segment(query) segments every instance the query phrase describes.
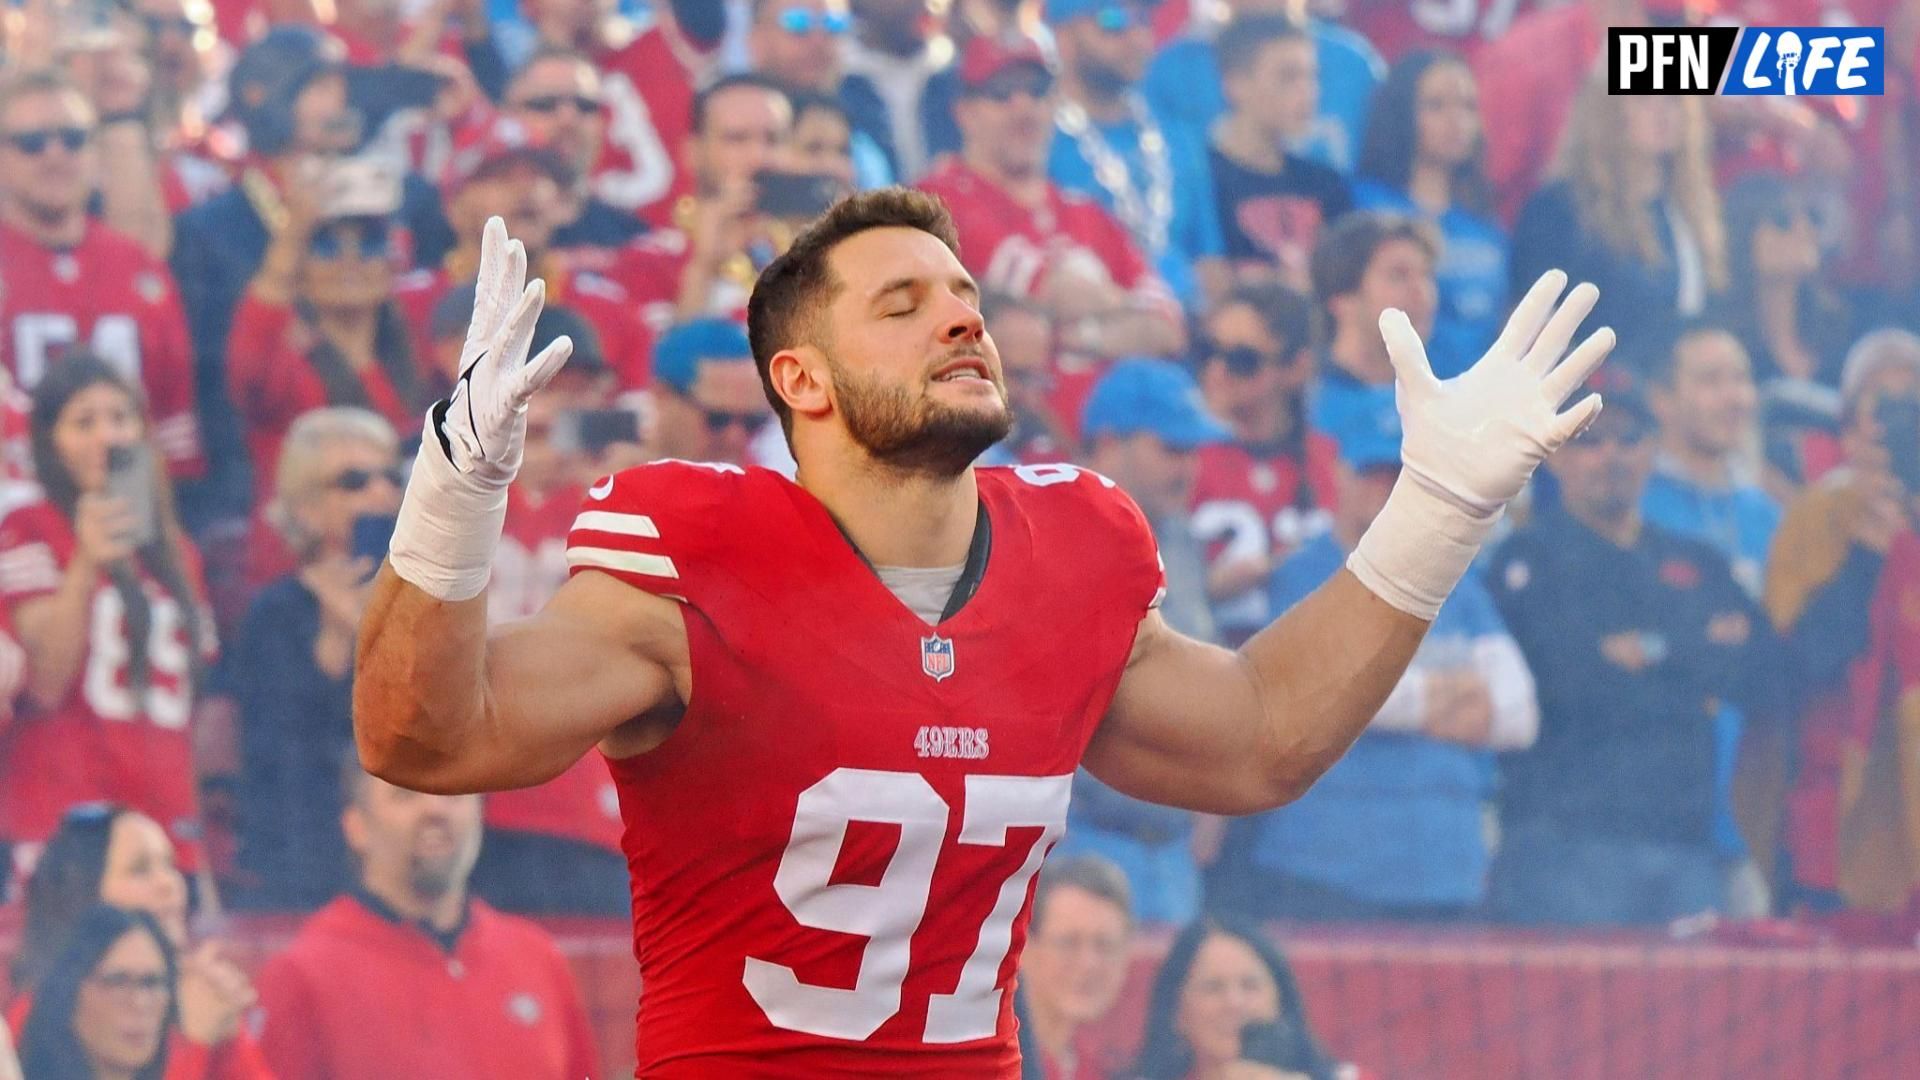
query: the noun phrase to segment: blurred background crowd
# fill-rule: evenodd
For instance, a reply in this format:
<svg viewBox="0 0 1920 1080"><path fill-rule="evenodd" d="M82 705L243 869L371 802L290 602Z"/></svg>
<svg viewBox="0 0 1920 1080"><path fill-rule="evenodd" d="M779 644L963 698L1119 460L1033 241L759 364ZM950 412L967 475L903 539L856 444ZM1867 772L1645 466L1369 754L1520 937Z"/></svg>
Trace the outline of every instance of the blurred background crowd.
<svg viewBox="0 0 1920 1080"><path fill-rule="evenodd" d="M1549 462L1354 750L1296 805L1232 822L1145 805L1079 776L1067 835L1042 876L1021 1001L1034 1076L1157 1076L1352 1075L1312 1034L1285 959L1256 927L1273 920L1587 927L1750 926L1913 942L1920 914L1920 308L1920 1L1880 0L634 0L22 0L0 14L0 883L19 931L7 1015L28 1077L576 1077L598 1068L577 985L533 917L626 917L618 805L597 754L545 787L473 799L418 796L362 775L349 754L353 640L428 405L450 387L473 297L481 223L501 215L548 289L536 344L569 333L576 356L535 404L488 602L498 620L535 612L566 576L565 539L585 487L610 471L661 457L792 468L742 327L754 275L835 197L874 185L914 184L947 200L1002 358L1017 429L987 464L1082 463L1120 482L1152 520L1168 573L1167 618L1185 633L1234 646L1336 572L1397 476L1399 429L1378 314L1406 310L1444 378L1476 360L1527 283L1553 266L1602 289L1591 325L1618 331L1599 423ZM1734 99L1608 96L1599 74L1609 24L1884 25L1885 97ZM1094 1036L1138 927L1178 933L1125 1060ZM237 912L316 913L264 967L236 962L207 931ZM469 1017L479 987L510 1017Z"/></svg>

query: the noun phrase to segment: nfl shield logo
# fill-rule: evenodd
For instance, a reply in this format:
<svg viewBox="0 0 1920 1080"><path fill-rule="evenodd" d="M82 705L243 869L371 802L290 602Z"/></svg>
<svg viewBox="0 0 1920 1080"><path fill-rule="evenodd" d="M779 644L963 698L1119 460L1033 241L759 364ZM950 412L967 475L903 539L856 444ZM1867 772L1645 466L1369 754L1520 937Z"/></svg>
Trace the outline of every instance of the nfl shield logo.
<svg viewBox="0 0 1920 1080"><path fill-rule="evenodd" d="M937 682L945 679L953 674L955 669L955 655L953 642L936 634L920 640L922 654L923 672Z"/></svg>

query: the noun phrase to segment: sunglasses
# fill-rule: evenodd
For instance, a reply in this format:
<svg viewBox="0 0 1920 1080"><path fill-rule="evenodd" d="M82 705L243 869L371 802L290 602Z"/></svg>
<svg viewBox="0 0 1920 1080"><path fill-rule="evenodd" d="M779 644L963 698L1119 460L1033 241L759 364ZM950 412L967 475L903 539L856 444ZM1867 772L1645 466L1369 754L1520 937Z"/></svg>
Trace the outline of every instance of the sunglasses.
<svg viewBox="0 0 1920 1080"><path fill-rule="evenodd" d="M349 237L353 237L351 247L361 258L385 258L391 254L393 241L391 223L381 218L355 218L322 226L315 231L310 242L310 253L317 259L336 259L344 257L349 247Z"/></svg>
<svg viewBox="0 0 1920 1080"><path fill-rule="evenodd" d="M739 427L750 435L758 433L772 416L763 411L737 412L722 410L704 410L703 415L706 428L711 433L717 434L733 427Z"/></svg>
<svg viewBox="0 0 1920 1080"><path fill-rule="evenodd" d="M198 33L199 27L193 20L183 17L175 17L148 14L140 16L148 34L153 37L161 37L170 32L187 37L193 37Z"/></svg>
<svg viewBox="0 0 1920 1080"><path fill-rule="evenodd" d="M819 31L831 36L843 36L851 30L852 19L846 12L834 11L817 13L801 8L790 8L781 12L776 23L786 33L797 36L804 36Z"/></svg>
<svg viewBox="0 0 1920 1080"><path fill-rule="evenodd" d="M1236 346L1217 351L1214 355L1224 363L1231 375L1244 378L1255 376L1270 365L1277 365L1278 360L1250 346Z"/></svg>
<svg viewBox="0 0 1920 1080"><path fill-rule="evenodd" d="M136 994L153 995L164 994L170 990L170 983L165 973L151 973L139 974L122 971L112 971L88 976L87 981L105 992L119 996L132 996Z"/></svg>
<svg viewBox="0 0 1920 1080"><path fill-rule="evenodd" d="M352 468L344 470L332 479L330 486L337 490L350 493L355 493L365 490L377 477L397 489L405 487L407 479L406 472L397 466L378 470Z"/></svg>
<svg viewBox="0 0 1920 1080"><path fill-rule="evenodd" d="M583 114L599 113L603 103L595 97L584 95L573 95L557 94L532 97L520 102L518 107L544 115L550 115L569 105L576 111Z"/></svg>
<svg viewBox="0 0 1920 1080"><path fill-rule="evenodd" d="M1124 4L1109 4L1100 8L1094 15L1094 20L1099 29L1108 34L1124 33L1146 24L1132 6Z"/></svg>
<svg viewBox="0 0 1920 1080"><path fill-rule="evenodd" d="M19 152L31 156L38 156L44 153L57 142L69 153L78 152L90 142L92 131L77 127L60 127L6 133L5 141Z"/></svg>
<svg viewBox="0 0 1920 1080"><path fill-rule="evenodd" d="M1045 98L1052 91L1054 81L1050 74L1026 73L1007 77L995 77L982 84L978 91L979 95L1000 103L1005 103L1022 94L1037 100Z"/></svg>

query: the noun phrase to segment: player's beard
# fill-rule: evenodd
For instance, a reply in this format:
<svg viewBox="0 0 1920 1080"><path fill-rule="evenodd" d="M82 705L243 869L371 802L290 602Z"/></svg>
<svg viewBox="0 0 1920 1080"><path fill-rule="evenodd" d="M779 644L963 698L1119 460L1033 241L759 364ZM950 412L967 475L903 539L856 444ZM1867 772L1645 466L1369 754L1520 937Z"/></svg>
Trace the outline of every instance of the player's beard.
<svg viewBox="0 0 1920 1080"><path fill-rule="evenodd" d="M898 472L944 478L960 475L985 450L1008 436L1014 419L1006 403L1006 387L997 377L994 381L1002 403L997 410L952 407L923 394L917 400L906 385L886 385L876 378L861 376L840 365L829 354L827 361L837 394L838 405L851 438L879 464Z"/></svg>

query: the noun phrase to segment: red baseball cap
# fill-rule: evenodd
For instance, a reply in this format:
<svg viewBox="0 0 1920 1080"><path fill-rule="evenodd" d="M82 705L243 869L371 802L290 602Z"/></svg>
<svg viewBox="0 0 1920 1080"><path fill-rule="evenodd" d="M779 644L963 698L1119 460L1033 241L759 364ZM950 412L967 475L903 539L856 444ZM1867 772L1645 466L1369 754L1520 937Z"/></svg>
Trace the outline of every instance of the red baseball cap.
<svg viewBox="0 0 1920 1080"><path fill-rule="evenodd" d="M959 66L959 77L964 87L977 88L1005 70L1018 65L1029 65L1050 73L1047 57L1039 44L1031 38L1023 36L1004 40L989 35L972 38L965 47Z"/></svg>
<svg viewBox="0 0 1920 1080"><path fill-rule="evenodd" d="M497 174L512 164L523 162L536 166L564 187L575 179L573 167L564 156L540 139L522 122L499 114L487 122L470 129L457 139L441 182L443 197L450 199L471 181Z"/></svg>

